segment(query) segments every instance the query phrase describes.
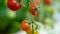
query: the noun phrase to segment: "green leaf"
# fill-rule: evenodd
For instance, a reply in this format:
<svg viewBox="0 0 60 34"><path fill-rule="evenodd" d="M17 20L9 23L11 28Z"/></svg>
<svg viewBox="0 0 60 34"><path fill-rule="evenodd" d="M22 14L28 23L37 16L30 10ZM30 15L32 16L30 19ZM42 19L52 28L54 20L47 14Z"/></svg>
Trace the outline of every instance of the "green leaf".
<svg viewBox="0 0 60 34"><path fill-rule="evenodd" d="M14 20L11 24L11 26L9 30L7 32L8 34L13 33L14 33L20 30L20 23L15 21Z"/></svg>

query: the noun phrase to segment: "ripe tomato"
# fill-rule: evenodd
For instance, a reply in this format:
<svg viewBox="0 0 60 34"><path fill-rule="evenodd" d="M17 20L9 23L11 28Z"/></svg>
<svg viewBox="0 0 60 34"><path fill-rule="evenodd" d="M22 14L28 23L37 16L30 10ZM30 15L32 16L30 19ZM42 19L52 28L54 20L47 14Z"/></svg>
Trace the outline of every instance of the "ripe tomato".
<svg viewBox="0 0 60 34"><path fill-rule="evenodd" d="M36 11L32 9L31 11L32 15L37 15L37 12Z"/></svg>
<svg viewBox="0 0 60 34"><path fill-rule="evenodd" d="M34 8L35 10L35 5L34 4L30 4L30 10L32 14L33 15L37 15L36 9L35 11Z"/></svg>
<svg viewBox="0 0 60 34"><path fill-rule="evenodd" d="M17 2L19 1L14 0L9 0L7 1L7 5L11 10L15 11L18 10L23 6L19 3Z"/></svg>
<svg viewBox="0 0 60 34"><path fill-rule="evenodd" d="M40 4L40 1L39 0L33 0L35 4L38 4L36 5Z"/></svg>
<svg viewBox="0 0 60 34"><path fill-rule="evenodd" d="M44 0L44 4L50 5L52 1L53 0Z"/></svg>
<svg viewBox="0 0 60 34"><path fill-rule="evenodd" d="M21 26L22 30L26 31L30 29L30 27L29 27L27 22L29 21L25 20L23 22L22 20Z"/></svg>

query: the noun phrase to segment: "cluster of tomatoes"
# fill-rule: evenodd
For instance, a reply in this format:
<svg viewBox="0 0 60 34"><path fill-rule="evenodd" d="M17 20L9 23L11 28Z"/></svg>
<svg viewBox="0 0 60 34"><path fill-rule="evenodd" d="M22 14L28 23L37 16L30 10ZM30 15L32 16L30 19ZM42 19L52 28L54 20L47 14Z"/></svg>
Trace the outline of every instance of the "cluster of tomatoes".
<svg viewBox="0 0 60 34"><path fill-rule="evenodd" d="M8 8L14 11L16 11L22 8L22 4L20 3L24 0L8 0L7 3ZM30 6L30 10L32 14L32 15L36 15L37 13L35 9L36 8L34 4L31 3ZM39 4L39 0L34 0L35 5L36 4ZM36 1L37 1L37 2L36 3Z"/></svg>
<svg viewBox="0 0 60 34"><path fill-rule="evenodd" d="M20 10L22 8L22 4L20 3L24 0L8 0L7 3L8 8L14 11ZM34 9L37 9L35 5L35 4L38 5L40 4L40 0L33 0L34 4L32 2L30 5L30 10L32 15L37 15L39 13ZM26 21L25 19L23 22L22 20L21 27L24 31L30 30L29 29L31 28L27 25L28 23L27 19ZM46 4L50 5L51 4L51 0L43 0L44 2L44 4Z"/></svg>
<svg viewBox="0 0 60 34"><path fill-rule="evenodd" d="M14 11L18 10L22 8L22 4L20 3L24 0L8 0L7 2L7 6L12 10ZM34 9L37 9L35 5L33 4L39 5L40 4L40 0L33 0L34 2L34 4L31 3L30 6L30 10L32 14L32 15L36 15L37 13L38 12ZM47 4L51 4L51 0L44 0L44 3Z"/></svg>

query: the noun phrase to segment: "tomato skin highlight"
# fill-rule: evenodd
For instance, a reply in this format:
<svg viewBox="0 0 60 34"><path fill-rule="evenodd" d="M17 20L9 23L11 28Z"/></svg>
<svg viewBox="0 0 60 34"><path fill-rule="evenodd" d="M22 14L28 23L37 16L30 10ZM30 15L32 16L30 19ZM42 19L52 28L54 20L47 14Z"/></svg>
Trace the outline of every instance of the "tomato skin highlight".
<svg viewBox="0 0 60 34"><path fill-rule="evenodd" d="M20 4L17 5L17 1L15 0L8 0L7 3L8 8L9 8L14 11L18 10L23 6Z"/></svg>
<svg viewBox="0 0 60 34"><path fill-rule="evenodd" d="M35 9L34 11L35 5L34 4L30 4L30 10L32 14L33 15L37 15L37 11Z"/></svg>
<svg viewBox="0 0 60 34"><path fill-rule="evenodd" d="M52 2L52 0L44 0L44 4L50 5Z"/></svg>
<svg viewBox="0 0 60 34"><path fill-rule="evenodd" d="M30 29L30 28L27 24L27 22L29 21L26 20L22 21L21 26L22 30L26 31Z"/></svg>

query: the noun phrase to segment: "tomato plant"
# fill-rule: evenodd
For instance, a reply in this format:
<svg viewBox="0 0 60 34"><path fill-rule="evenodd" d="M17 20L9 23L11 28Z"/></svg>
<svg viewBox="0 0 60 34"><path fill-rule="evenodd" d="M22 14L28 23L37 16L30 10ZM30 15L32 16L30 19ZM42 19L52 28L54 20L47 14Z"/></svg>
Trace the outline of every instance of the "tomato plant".
<svg viewBox="0 0 60 34"><path fill-rule="evenodd" d="M28 27L28 22L29 21L26 20L22 21L21 26L22 30L26 31L30 29L29 25Z"/></svg>
<svg viewBox="0 0 60 34"><path fill-rule="evenodd" d="M20 0L19 1L15 0L9 0L7 1L7 5L11 10L15 11L18 10L23 6L20 4Z"/></svg>
<svg viewBox="0 0 60 34"><path fill-rule="evenodd" d="M50 5L52 1L53 0L44 0L44 4L46 4Z"/></svg>
<svg viewBox="0 0 60 34"><path fill-rule="evenodd" d="M36 9L35 11L36 8L34 4L30 4L30 10L32 14L32 15L36 15L37 13Z"/></svg>

